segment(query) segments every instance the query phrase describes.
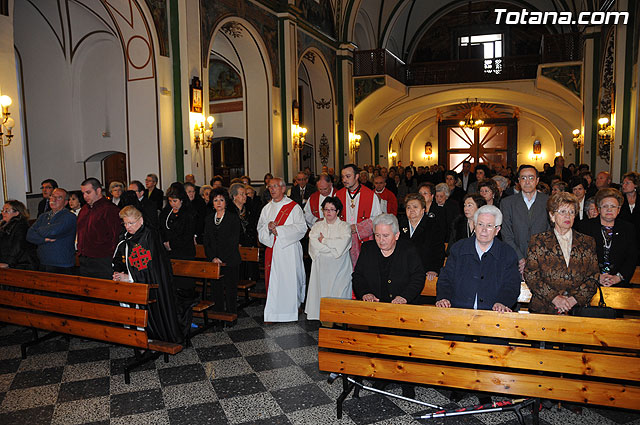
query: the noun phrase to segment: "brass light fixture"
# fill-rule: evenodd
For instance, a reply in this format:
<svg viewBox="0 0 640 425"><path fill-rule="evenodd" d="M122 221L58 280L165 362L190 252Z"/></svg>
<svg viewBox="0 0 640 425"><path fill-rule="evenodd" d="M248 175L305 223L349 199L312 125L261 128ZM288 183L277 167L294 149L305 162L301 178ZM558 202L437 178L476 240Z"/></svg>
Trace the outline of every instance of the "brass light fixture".
<svg viewBox="0 0 640 425"><path fill-rule="evenodd" d="M197 150L201 145L204 149L211 147L213 136L214 135L213 128L213 124L215 120L213 116L209 116L207 119L207 127L204 121L205 120L197 121L194 128L194 143Z"/></svg>
<svg viewBox="0 0 640 425"><path fill-rule="evenodd" d="M359 151L360 145L361 136L355 133L355 128L353 114L350 114L349 119L349 149L351 154L354 155Z"/></svg>
<svg viewBox="0 0 640 425"><path fill-rule="evenodd" d="M576 149L580 149L583 147L584 143L584 136L581 132L580 129L574 129L573 132L573 136L572 140L574 145Z"/></svg>
<svg viewBox="0 0 640 425"><path fill-rule="evenodd" d="M0 165L2 177L3 193L4 201L8 201L7 190L4 148L10 145L13 137L12 130L16 122L10 117L9 106L11 105L12 101L10 97L3 94L0 98L0 105L2 108L2 113L0 125Z"/></svg>
<svg viewBox="0 0 640 425"><path fill-rule="evenodd" d="M307 128L300 126L299 115L299 106L297 100L294 100L292 110L292 136L293 148L294 152L301 150L304 145Z"/></svg>
<svg viewBox="0 0 640 425"><path fill-rule="evenodd" d="M599 156L603 159L608 163L611 156L611 143L613 139L614 130L614 126L611 124L609 124L609 118L605 116L606 117L601 117L598 121L599 127L598 136L599 140L598 149Z"/></svg>
<svg viewBox="0 0 640 425"><path fill-rule="evenodd" d="M475 103L469 103L467 98L467 104L469 111L459 123L459 127L466 128L475 129L484 126L484 118L486 118L486 114L483 109L480 103L477 102L477 97Z"/></svg>
<svg viewBox="0 0 640 425"><path fill-rule="evenodd" d="M425 143L425 147L423 155L423 158L427 160L427 161L431 160L432 154L433 154L432 143L428 141L428 142Z"/></svg>

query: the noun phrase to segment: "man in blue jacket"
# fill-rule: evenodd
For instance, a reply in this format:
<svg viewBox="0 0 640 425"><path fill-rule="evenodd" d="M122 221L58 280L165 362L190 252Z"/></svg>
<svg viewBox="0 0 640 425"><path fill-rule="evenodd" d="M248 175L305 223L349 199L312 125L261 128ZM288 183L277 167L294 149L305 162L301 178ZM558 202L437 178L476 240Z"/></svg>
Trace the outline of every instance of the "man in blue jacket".
<svg viewBox="0 0 640 425"><path fill-rule="evenodd" d="M63 189L57 187L49 197L50 210L39 216L37 220L28 231L27 240L37 246L37 251L40 262L40 271L57 273L72 274L75 261L76 216L65 207L68 203L69 194Z"/></svg>
<svg viewBox="0 0 640 425"><path fill-rule="evenodd" d="M502 221L502 213L496 206L485 205L476 211L474 218L476 232L474 236L459 241L451 247L448 259L438 279L436 306L446 308L451 307L509 312L516 303L520 291L521 277L518 267L518 259L513 247L495 238L499 231Z"/></svg>

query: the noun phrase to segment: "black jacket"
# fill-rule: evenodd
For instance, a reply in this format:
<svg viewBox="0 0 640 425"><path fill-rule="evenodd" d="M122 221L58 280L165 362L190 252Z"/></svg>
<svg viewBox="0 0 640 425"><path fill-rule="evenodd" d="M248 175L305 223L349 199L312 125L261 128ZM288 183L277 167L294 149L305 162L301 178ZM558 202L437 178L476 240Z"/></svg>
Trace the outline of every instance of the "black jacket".
<svg viewBox="0 0 640 425"><path fill-rule="evenodd" d="M373 294L383 302L391 302L397 295L405 298L409 304L413 303L424 288L425 274L419 254L413 245L408 241L399 239L392 257L388 281L381 282L380 265L383 256L375 241L368 241L363 243L361 252L352 275L353 289L358 299L369 293Z"/></svg>
<svg viewBox="0 0 640 425"><path fill-rule="evenodd" d="M613 229L613 237L609 259L611 264L609 274L615 275L620 272L624 277L624 281L616 286L628 286L636 268L637 256L636 236L635 229L632 224L618 218L615 222ZM601 229L600 217L597 217L583 222L578 230L582 233L590 236L595 239L599 266L602 272L604 252L604 240Z"/></svg>
<svg viewBox="0 0 640 425"><path fill-rule="evenodd" d="M37 257L35 251L35 246L26 241L26 236L28 229L28 224L27 220L19 216L10 219L8 223L0 222L0 263L6 263L10 268L29 269L36 269L37 263Z"/></svg>
<svg viewBox="0 0 640 425"><path fill-rule="evenodd" d="M625 195L624 202L619 213L618 218L619 219L626 221L632 224L635 228L636 244L638 250L639 259L638 257L637 265L640 265L640 209L637 201L640 201L640 197L637 197L636 204L632 213L628 201Z"/></svg>
<svg viewBox="0 0 640 425"><path fill-rule="evenodd" d="M231 267L237 266L241 263L241 259L239 251L239 241L242 230L240 219L235 212L227 210L224 215L222 220L219 225L215 225L215 211L206 217L205 221L204 236L203 235L206 257L210 261L217 257L228 266Z"/></svg>
<svg viewBox="0 0 640 425"><path fill-rule="evenodd" d="M300 191L300 187L296 185L291 188L291 192L289 197L297 203L302 208L311 195L317 190L316 187L308 183L305 187L304 195L301 197Z"/></svg>
<svg viewBox="0 0 640 425"><path fill-rule="evenodd" d="M145 197L149 198L154 204L156 206L157 210L161 211L163 208L164 195L163 191L159 189L157 187L153 189L149 196L149 194L148 189L145 193Z"/></svg>
<svg viewBox="0 0 640 425"><path fill-rule="evenodd" d="M185 202L180 209L178 213L174 214L170 205L164 208L160 215L159 222L159 229L162 242L169 242L171 250L168 254L170 258L175 259L194 260L196 251L195 250L194 237L196 230L196 215L189 203Z"/></svg>
<svg viewBox="0 0 640 425"><path fill-rule="evenodd" d="M49 199L46 199L44 198L39 202L38 207L38 217L43 214L43 213L48 211L51 209L49 203Z"/></svg>
<svg viewBox="0 0 640 425"><path fill-rule="evenodd" d="M410 229L408 220L406 216L399 217L400 239L411 241L415 247L420 257L425 272L433 271L439 273L443 265L445 256L444 245L444 231L437 223L435 217L431 218L425 213L411 237L410 234Z"/></svg>

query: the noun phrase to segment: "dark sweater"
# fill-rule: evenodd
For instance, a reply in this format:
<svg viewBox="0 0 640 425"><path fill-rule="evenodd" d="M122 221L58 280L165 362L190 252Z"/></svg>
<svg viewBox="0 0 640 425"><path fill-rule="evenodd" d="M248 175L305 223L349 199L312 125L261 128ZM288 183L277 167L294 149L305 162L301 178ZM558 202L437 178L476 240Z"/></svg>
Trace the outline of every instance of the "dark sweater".
<svg viewBox="0 0 640 425"><path fill-rule="evenodd" d="M39 216L37 220L27 232L27 240L36 245L39 259L41 264L49 266L64 267L74 267L75 261L76 215L66 209L63 209L54 215L52 210ZM45 238L54 239L54 242L45 242Z"/></svg>

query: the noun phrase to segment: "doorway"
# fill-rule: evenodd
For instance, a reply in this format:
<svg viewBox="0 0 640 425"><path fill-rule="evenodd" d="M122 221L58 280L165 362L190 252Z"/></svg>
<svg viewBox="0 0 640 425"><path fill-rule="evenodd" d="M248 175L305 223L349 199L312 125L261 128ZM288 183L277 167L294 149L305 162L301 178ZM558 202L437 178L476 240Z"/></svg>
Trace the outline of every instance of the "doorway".
<svg viewBox="0 0 640 425"><path fill-rule="evenodd" d="M103 180L105 188L108 188L110 183L114 181L122 182L127 187L127 177L126 154L117 152L108 156L102 160Z"/></svg>
<svg viewBox="0 0 640 425"><path fill-rule="evenodd" d="M233 137L222 138L214 139L211 150L212 159L213 175L219 175L223 177L223 186L228 187L232 179L242 177L245 173L244 162L244 139Z"/></svg>

